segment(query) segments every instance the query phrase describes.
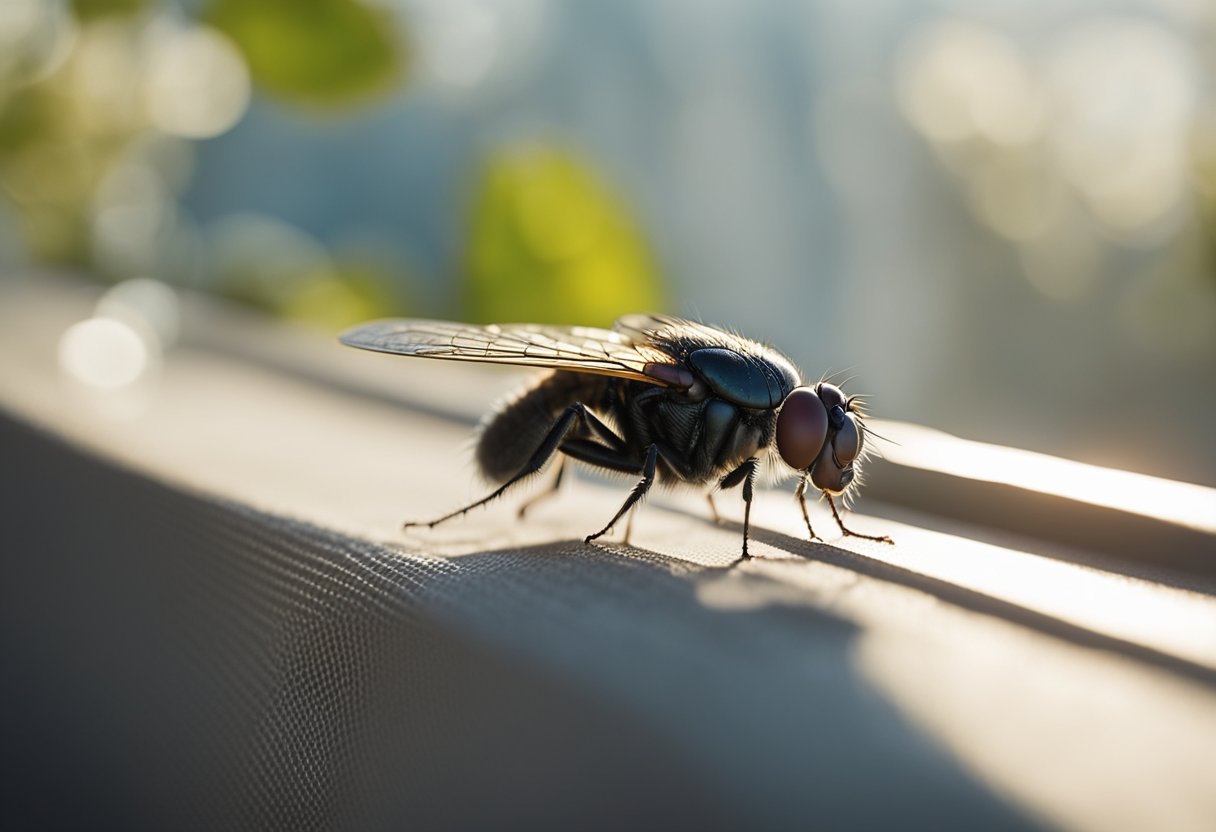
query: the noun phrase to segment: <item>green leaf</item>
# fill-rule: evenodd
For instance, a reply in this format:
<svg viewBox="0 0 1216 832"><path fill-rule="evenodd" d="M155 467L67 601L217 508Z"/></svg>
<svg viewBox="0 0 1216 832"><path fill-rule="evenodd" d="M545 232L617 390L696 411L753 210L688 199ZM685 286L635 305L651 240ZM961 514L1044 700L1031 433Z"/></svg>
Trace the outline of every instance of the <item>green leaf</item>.
<svg viewBox="0 0 1216 832"><path fill-rule="evenodd" d="M488 160L475 192L467 251L464 293L465 314L477 322L529 322L607 325L626 312L660 310L664 297L653 259L639 229L627 209L582 159L569 150L542 147L499 153Z"/></svg>
<svg viewBox="0 0 1216 832"><path fill-rule="evenodd" d="M213 0L204 18L233 39L245 57L255 82L266 92L293 103L310 106L346 105L392 90L403 81L407 56L399 23L383 10L372 8L356 0Z"/></svg>
<svg viewBox="0 0 1216 832"><path fill-rule="evenodd" d="M149 0L71 0L71 7L78 20L90 20L111 15L131 15L141 11L149 4Z"/></svg>

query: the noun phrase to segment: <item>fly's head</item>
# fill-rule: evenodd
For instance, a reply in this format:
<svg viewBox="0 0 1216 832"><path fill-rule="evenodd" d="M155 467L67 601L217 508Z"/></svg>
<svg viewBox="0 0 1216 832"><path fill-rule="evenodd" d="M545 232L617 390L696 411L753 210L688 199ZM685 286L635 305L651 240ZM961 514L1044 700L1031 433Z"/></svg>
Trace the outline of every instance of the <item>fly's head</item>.
<svg viewBox="0 0 1216 832"><path fill-rule="evenodd" d="M815 488L835 495L843 493L856 477L855 465L862 454L864 439L860 408L836 386L827 382L810 387L797 387L785 399L777 418L775 438L778 452L787 465L799 471L808 473Z"/></svg>

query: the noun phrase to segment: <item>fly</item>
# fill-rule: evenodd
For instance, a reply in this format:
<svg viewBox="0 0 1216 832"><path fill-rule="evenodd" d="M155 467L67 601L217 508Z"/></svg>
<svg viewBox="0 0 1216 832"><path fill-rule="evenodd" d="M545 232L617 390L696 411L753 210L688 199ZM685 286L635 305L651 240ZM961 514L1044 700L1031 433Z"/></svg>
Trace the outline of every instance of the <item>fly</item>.
<svg viewBox="0 0 1216 832"><path fill-rule="evenodd" d="M619 509L603 528L585 538L588 543L604 535L644 497L657 480L669 485L741 487L744 510L742 557L748 558L748 533L755 478L761 465L781 462L800 476L795 494L811 539L816 539L805 501L809 487L824 494L843 535L890 543L890 537L858 534L845 526L834 500L856 486L867 433L859 402L832 383L804 384L793 363L773 348L714 327L666 315L628 315L618 320L611 329L520 324L483 326L421 319L388 319L363 324L342 334L341 342L352 347L400 355L538 367L552 371L510 398L483 421L476 449L479 471L497 487L486 497L429 522L404 525L433 527L492 501L544 467L559 452L562 456L553 488L560 482L566 457L603 469L641 477Z"/></svg>

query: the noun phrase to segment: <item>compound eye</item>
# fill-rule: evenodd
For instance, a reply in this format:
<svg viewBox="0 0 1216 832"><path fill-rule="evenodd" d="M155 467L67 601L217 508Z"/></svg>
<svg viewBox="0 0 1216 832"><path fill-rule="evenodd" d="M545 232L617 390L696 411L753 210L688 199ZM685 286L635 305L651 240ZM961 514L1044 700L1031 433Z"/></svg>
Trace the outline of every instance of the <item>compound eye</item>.
<svg viewBox="0 0 1216 832"><path fill-rule="evenodd" d="M816 392L810 388L800 387L792 391L786 398L779 413L776 426L776 442L779 453L786 464L797 470L804 470L810 467L823 449L828 430L828 413Z"/></svg>
<svg viewBox="0 0 1216 832"><path fill-rule="evenodd" d="M812 483L820 490L835 494L841 494L854 479L854 471L852 467L838 467L835 463L827 449L811 470Z"/></svg>
<svg viewBox="0 0 1216 832"><path fill-rule="evenodd" d="M846 414L842 424L832 441L834 460L839 468L846 468L855 460L861 451L862 443L862 436L853 416Z"/></svg>

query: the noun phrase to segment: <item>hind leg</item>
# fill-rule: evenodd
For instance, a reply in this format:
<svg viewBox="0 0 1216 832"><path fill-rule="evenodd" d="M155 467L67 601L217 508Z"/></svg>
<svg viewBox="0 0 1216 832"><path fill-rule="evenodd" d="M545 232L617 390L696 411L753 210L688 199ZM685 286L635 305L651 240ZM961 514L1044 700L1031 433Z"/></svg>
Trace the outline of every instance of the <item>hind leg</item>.
<svg viewBox="0 0 1216 832"><path fill-rule="evenodd" d="M527 477L540 471L559 448L568 435L577 425L605 438L611 437L615 443L624 444L618 437L581 403L575 403L570 405L559 415L527 462L518 472L487 496L470 504L431 521L403 523L403 529L425 525L432 528L446 521L463 515L494 500Z"/></svg>
<svg viewBox="0 0 1216 832"><path fill-rule="evenodd" d="M520 505L517 511L517 518L523 519L528 511L536 505L547 500L556 495L563 479L566 466L566 460L564 457L559 460L555 475L548 487Z"/></svg>

